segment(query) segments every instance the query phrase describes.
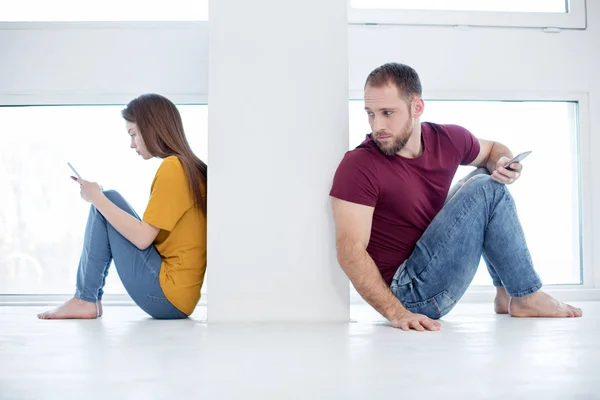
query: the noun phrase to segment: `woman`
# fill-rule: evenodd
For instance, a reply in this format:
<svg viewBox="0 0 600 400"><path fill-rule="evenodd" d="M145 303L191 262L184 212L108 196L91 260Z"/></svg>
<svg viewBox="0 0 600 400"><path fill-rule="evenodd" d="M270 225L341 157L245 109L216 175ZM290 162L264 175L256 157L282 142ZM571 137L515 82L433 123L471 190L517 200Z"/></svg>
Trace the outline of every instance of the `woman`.
<svg viewBox="0 0 600 400"><path fill-rule="evenodd" d="M163 159L151 186L149 203L141 220L120 194L114 191L105 191L96 183L73 177L80 184L82 198L92 204L86 226L83 249L78 270L75 296L56 309L37 315L42 319L89 319L101 316L103 288L110 264L113 259L120 278L126 290L137 305L152 317L159 319L184 319L192 313L199 299L206 268L206 201L207 167L192 151L185 136L180 114L172 102L158 94L145 94L131 101L122 112L131 141L131 147L145 160L157 157Z"/></svg>

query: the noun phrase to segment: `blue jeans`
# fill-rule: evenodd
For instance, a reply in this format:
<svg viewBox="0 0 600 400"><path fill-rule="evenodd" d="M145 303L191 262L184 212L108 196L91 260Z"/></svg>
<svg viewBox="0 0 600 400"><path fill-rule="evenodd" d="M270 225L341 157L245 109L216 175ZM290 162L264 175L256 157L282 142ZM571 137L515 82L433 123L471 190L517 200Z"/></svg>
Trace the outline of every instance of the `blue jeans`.
<svg viewBox="0 0 600 400"><path fill-rule="evenodd" d="M495 287L503 286L511 297L523 297L538 291L543 285L535 270L517 214L513 198L505 185L493 181L489 175L476 173L454 192L449 195L445 205L419 239L411 256L404 261L393 277L390 289L407 310L437 319L447 314L463 295L472 281L483 255Z"/></svg>
<svg viewBox="0 0 600 400"><path fill-rule="evenodd" d="M110 264L113 259L119 276L125 288L132 299L141 309L154 318L161 319L179 319L188 317L171 304L162 291L159 281L159 275L162 263L161 256L153 245L144 250L139 249L116 230L95 207L91 206L85 231L84 244L79 264L75 297L90 302L96 302L102 299L105 280L108 273ZM108 199L120 208L139 220L140 218L120 194L113 190L103 192Z"/></svg>

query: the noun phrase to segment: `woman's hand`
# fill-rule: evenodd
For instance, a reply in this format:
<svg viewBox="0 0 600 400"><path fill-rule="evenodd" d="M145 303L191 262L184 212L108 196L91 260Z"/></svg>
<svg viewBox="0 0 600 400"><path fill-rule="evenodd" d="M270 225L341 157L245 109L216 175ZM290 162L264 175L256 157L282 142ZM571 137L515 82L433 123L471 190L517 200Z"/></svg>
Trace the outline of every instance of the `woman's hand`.
<svg viewBox="0 0 600 400"><path fill-rule="evenodd" d="M88 202L93 203L100 197L103 196L103 190L101 186L97 183L88 181L71 176L71 178L80 184L81 190L80 192L83 199Z"/></svg>

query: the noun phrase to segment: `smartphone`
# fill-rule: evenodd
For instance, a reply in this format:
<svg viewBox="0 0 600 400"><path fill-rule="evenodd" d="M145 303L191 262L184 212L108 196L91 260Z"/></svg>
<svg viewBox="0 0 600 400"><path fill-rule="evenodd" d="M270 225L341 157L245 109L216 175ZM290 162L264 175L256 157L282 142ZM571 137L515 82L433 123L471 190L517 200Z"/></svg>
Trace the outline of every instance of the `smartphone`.
<svg viewBox="0 0 600 400"><path fill-rule="evenodd" d="M80 175L68 161L67 163L70 168L79 179L83 179L82 178Z"/></svg>
<svg viewBox="0 0 600 400"><path fill-rule="evenodd" d="M531 151L527 151L522 153L521 153L505 164L504 168L509 170L513 170L508 166L513 163L519 163L524 159L530 154L533 152Z"/></svg>

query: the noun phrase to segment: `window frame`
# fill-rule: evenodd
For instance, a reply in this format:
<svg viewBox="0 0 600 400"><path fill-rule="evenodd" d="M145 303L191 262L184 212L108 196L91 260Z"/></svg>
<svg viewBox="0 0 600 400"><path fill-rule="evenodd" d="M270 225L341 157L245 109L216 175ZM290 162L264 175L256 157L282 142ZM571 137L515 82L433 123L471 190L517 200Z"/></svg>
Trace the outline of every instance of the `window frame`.
<svg viewBox="0 0 600 400"><path fill-rule="evenodd" d="M347 0L347 16L349 25L415 25L438 26L473 27L499 27L557 29L576 29L583 30L587 29L586 0L569 0L569 11L565 13L517 12L461 11L402 10L366 9L359 9L351 7L351 0ZM193 21L185 20L181 21L0 21L0 29L34 30L61 29L110 29L119 28L134 29L175 28L193 27L199 24L209 24L206 20Z"/></svg>
<svg viewBox="0 0 600 400"><path fill-rule="evenodd" d="M588 92L462 92L434 91L423 93L426 101L439 100L454 101L561 101L577 103L578 131L579 186L580 212L580 261L582 268L582 284L569 284L549 285L545 290L558 298L579 301L600 299L600 265L593 266L593 225L591 136ZM24 96L20 95L0 94L0 105L8 106L79 105L95 105L120 104L136 95L131 93L117 94L56 94L51 94ZM10 295L0 295L0 305L52 305L62 303L69 295L20 294ZM474 286L469 288L463 299L468 302L485 302L493 300L494 291L493 287ZM186 95L173 93L169 95L176 104L193 104L197 105L208 104L208 95ZM134 305L126 294L106 294L104 300L107 304L120 305ZM350 304L360 304L365 301L354 290L350 290ZM350 91L348 101L363 101L363 91ZM207 305L208 294L204 292L198 306Z"/></svg>
<svg viewBox="0 0 600 400"><path fill-rule="evenodd" d="M579 29L583 30L587 28L586 7L586 0L569 0L568 13L518 12L468 11L446 11L385 9L360 9L351 7L351 0L348 0L348 18L349 24L370 25L425 25L465 27L469 26L476 27L507 27L518 28Z"/></svg>
<svg viewBox="0 0 600 400"><path fill-rule="evenodd" d="M83 93L79 94L69 93L20 94L0 93L0 107L19 107L84 106L122 106L140 94L134 93L105 94L99 93ZM68 299L72 297L72 293L41 294L31 293L0 293L0 306L52 306L59 305ZM204 94L193 94L165 93L164 95L178 106L188 105L195 106L208 106L208 96ZM103 297L103 303L115 306L136 306L129 294L119 293L106 293ZM208 294L206 290L206 285L202 285L201 298L196 307L206 307Z"/></svg>
<svg viewBox="0 0 600 400"><path fill-rule="evenodd" d="M125 105L134 98L140 95L140 93L94 93L53 92L35 93L12 93L0 92L0 107L52 106L102 106ZM185 94L179 93L161 92L161 94L169 99L177 105L208 105L208 95L199 93L195 94Z"/></svg>
<svg viewBox="0 0 600 400"><path fill-rule="evenodd" d="M135 19L135 17L141 15L140 11L136 8L140 4L134 4L129 7L136 7L135 10L127 10L124 14L121 6L122 2L109 6L109 13L115 11L115 15L121 11L121 15L129 16L134 19L83 19L84 15L79 14L79 19L72 20L66 19L57 19L11 20L4 20L0 19L0 25L6 23L26 24L33 23L74 23L78 24L101 23L150 23L154 22L161 23L165 22L167 23L208 22L209 1L191 1L188 6L200 7L196 10L202 14L199 19L193 19L189 17L190 9L180 4L184 9L184 18L161 19L151 18L159 16L165 18L164 9L153 10L143 18ZM56 7L72 8L70 4L61 1L62 4L53 4L52 8L56 9ZM30 2L32 3L25 6L28 10L36 6L35 2ZM78 10L75 10L75 14L79 13L87 8L84 7ZM23 10L19 10L18 13Z"/></svg>
<svg viewBox="0 0 600 400"><path fill-rule="evenodd" d="M0 21L0 30L40 30L44 31L49 30L95 30L100 29L147 30L176 29L198 29L209 30L208 21Z"/></svg>

